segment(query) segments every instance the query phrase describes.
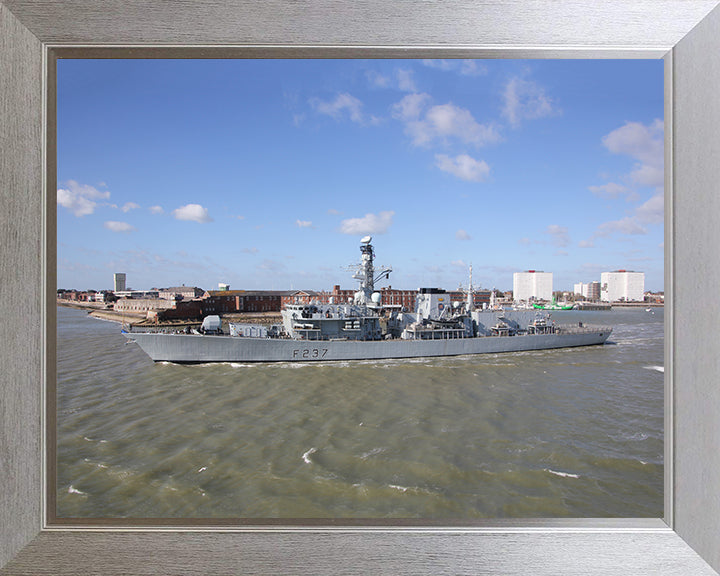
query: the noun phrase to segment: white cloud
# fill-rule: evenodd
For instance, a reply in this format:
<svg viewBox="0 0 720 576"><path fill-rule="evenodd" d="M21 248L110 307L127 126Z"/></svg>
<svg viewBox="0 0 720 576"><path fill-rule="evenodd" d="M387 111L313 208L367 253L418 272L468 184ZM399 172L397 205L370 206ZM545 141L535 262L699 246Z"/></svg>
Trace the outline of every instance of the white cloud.
<svg viewBox="0 0 720 576"><path fill-rule="evenodd" d="M638 198L638 194L633 190L623 185L611 182L606 184L597 186L589 186L588 188L594 195L605 198L610 198L612 199L625 196L627 201L636 201Z"/></svg>
<svg viewBox="0 0 720 576"><path fill-rule="evenodd" d="M426 128L430 130L431 137L455 137L467 143L481 145L498 140L499 136L493 127L482 125L477 123L471 113L467 110L449 103L432 107L427 113L425 121Z"/></svg>
<svg viewBox="0 0 720 576"><path fill-rule="evenodd" d="M383 211L376 215L371 213L366 214L364 217L347 219L341 222L340 231L345 234L357 235L378 234L385 233L392 224L392 219L394 215L394 211Z"/></svg>
<svg viewBox="0 0 720 576"><path fill-rule="evenodd" d="M630 174L631 180L641 186L652 187L659 187L664 185L664 166L652 166L648 164L638 164Z"/></svg>
<svg viewBox="0 0 720 576"><path fill-rule="evenodd" d="M200 223L204 223L211 222L213 218L209 217L208 210L199 204L188 204L173 211L172 213L176 219L186 221L194 221Z"/></svg>
<svg viewBox="0 0 720 576"><path fill-rule="evenodd" d="M257 268L263 271L277 273L284 271L286 267L283 263L273 260L268 259L264 259L261 263L257 265Z"/></svg>
<svg viewBox="0 0 720 576"><path fill-rule="evenodd" d="M637 161L630 175L631 180L641 186L660 187L664 185L664 124L662 120L657 119L651 124L646 126L638 122L626 122L625 125L611 132L602 138L602 143L611 153L629 156Z"/></svg>
<svg viewBox="0 0 720 576"><path fill-rule="evenodd" d="M550 97L546 94L543 88L531 81L516 77L509 80L504 90L504 107L501 113L508 121L512 127L517 128L521 125L522 121L528 119L536 119L559 114L560 110Z"/></svg>
<svg viewBox="0 0 720 576"><path fill-rule="evenodd" d="M486 75L488 71L487 67L475 60L461 60L460 74L466 76L475 76Z"/></svg>
<svg viewBox="0 0 720 576"><path fill-rule="evenodd" d="M662 223L664 220L664 194L660 191L643 204L636 209L636 217L639 222L649 224Z"/></svg>
<svg viewBox="0 0 720 576"><path fill-rule="evenodd" d="M299 220L300 219L296 220L296 225L301 228L307 228L312 227L312 221L307 221Z"/></svg>
<svg viewBox="0 0 720 576"><path fill-rule="evenodd" d="M342 93L337 96L334 101L329 102L325 102L318 99L312 99L310 102L311 106L319 113L330 116L336 120L341 120L346 112L350 120L357 123L363 123L362 105L362 101L347 93Z"/></svg>
<svg viewBox="0 0 720 576"><path fill-rule="evenodd" d="M475 60L462 60L426 59L421 62L427 67L449 72L453 71L466 76L478 76L487 74L488 70L486 66Z"/></svg>
<svg viewBox="0 0 720 576"><path fill-rule="evenodd" d="M412 70L398 69L396 73L398 84L399 89L406 92L416 92L416 88L413 76Z"/></svg>
<svg viewBox="0 0 720 576"><path fill-rule="evenodd" d="M463 229L458 229L455 235L457 240L471 240L471 237L469 233Z"/></svg>
<svg viewBox="0 0 720 576"><path fill-rule="evenodd" d="M380 88L388 88L390 84L390 79L386 76L383 75L378 72L373 70L369 70L366 74L368 81L374 86Z"/></svg>
<svg viewBox="0 0 720 576"><path fill-rule="evenodd" d="M551 236L553 242L556 246L563 247L567 247L570 243L570 239L568 233L568 228L561 226L552 224L554 225L549 225L545 231L545 233Z"/></svg>
<svg viewBox="0 0 720 576"><path fill-rule="evenodd" d="M471 112L466 109L458 107L451 103L433 106L426 111L425 116L421 120L417 106L402 106L406 99L400 102L400 111L417 114L414 120L412 116L406 115L401 118L406 122L405 130L416 146L427 145L437 139L446 142L453 137L465 143L481 146L500 140L500 136L494 126L478 124ZM424 104L424 100L420 99L409 104Z"/></svg>
<svg viewBox="0 0 720 576"><path fill-rule="evenodd" d="M606 222L600 225L592 237L579 243L579 247L593 247L595 239L601 237L607 237L615 234L628 235L643 235L649 233L644 225L662 223L664 219L664 196L661 190L655 195L635 210L635 214L618 220Z"/></svg>
<svg viewBox="0 0 720 576"><path fill-rule="evenodd" d="M136 203L132 202L127 202L121 209L122 211L126 213L134 209L137 209L141 207Z"/></svg>
<svg viewBox="0 0 720 576"><path fill-rule="evenodd" d="M163 214L164 212L163 208L158 205L154 205L156 206L150 206L148 210L153 214Z"/></svg>
<svg viewBox="0 0 720 576"><path fill-rule="evenodd" d="M615 233L624 235L647 234L646 225L663 223L664 219L664 125L662 120L657 119L648 125L637 122L627 122L621 127L614 130L602 138L602 143L611 153L629 156L636 161L631 172L624 179L636 185L655 188L655 195L636 208L633 214L622 219L601 224L592 238L586 241L584 246L592 246L595 238L608 236ZM613 199L625 194L628 201L637 201L640 196L634 189L615 183L610 183L600 186L590 186L589 190L595 194Z"/></svg>
<svg viewBox="0 0 720 576"><path fill-rule="evenodd" d="M663 159L663 141L664 125L662 120L656 119L651 125L646 126L638 122L628 122L623 126L611 132L602 139L603 144L613 153L628 155L646 163L656 163Z"/></svg>
<svg viewBox="0 0 720 576"><path fill-rule="evenodd" d="M409 69L396 69L392 77L384 75L374 70L370 70L366 72L366 76L371 86L376 88L385 89L395 89L406 92L417 92L417 89L414 78L414 72Z"/></svg>
<svg viewBox="0 0 720 576"><path fill-rule="evenodd" d="M620 220L607 222L600 225L597 230L595 236L608 236L614 233L619 233L625 235L637 235L646 234L647 230L639 224L636 218L630 217L626 217Z"/></svg>
<svg viewBox="0 0 720 576"><path fill-rule="evenodd" d="M95 210L98 204L98 200L106 200L110 198L110 191L99 191L95 187L88 185L82 185L73 180L67 181L67 188L62 188L57 190L57 203L72 212L75 216L80 217L92 214Z"/></svg>
<svg viewBox="0 0 720 576"><path fill-rule="evenodd" d="M490 169L486 162L480 160L476 160L469 156L464 154L451 158L443 153L435 155L436 166L441 170L449 173L463 180L467 181L480 182L486 179L489 174Z"/></svg>
<svg viewBox="0 0 720 576"><path fill-rule="evenodd" d="M455 69L456 65L454 60L439 59L423 59L422 62L424 66L445 71L450 71Z"/></svg>
<svg viewBox="0 0 720 576"><path fill-rule="evenodd" d="M241 251L244 253L254 254L258 252L259 251L257 247L251 247L247 248L243 248Z"/></svg>
<svg viewBox="0 0 720 576"><path fill-rule="evenodd" d="M405 121L409 121L418 119L425 108L431 101L431 97L425 93L407 94L401 101L393 105L392 110L393 117L399 120Z"/></svg>
<svg viewBox="0 0 720 576"><path fill-rule="evenodd" d="M136 229L133 226L125 222L113 221L104 221L104 227L109 230L113 232L122 233L127 233Z"/></svg>
<svg viewBox="0 0 720 576"><path fill-rule="evenodd" d="M331 208L327 210L327 214L332 215L340 215L341 213L340 211L336 209Z"/></svg>
<svg viewBox="0 0 720 576"><path fill-rule="evenodd" d="M452 266L464 269L467 268L467 264L461 259L457 260L455 260L450 263Z"/></svg>

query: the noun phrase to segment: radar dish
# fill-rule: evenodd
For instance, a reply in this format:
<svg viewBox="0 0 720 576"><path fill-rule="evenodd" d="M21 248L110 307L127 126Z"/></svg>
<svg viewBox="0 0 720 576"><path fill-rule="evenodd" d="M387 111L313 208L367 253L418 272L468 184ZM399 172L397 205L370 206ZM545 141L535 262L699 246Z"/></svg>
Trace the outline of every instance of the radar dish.
<svg viewBox="0 0 720 576"><path fill-rule="evenodd" d="M361 243L365 244L369 244L371 242L372 238L370 235L366 236L361 239Z"/></svg>

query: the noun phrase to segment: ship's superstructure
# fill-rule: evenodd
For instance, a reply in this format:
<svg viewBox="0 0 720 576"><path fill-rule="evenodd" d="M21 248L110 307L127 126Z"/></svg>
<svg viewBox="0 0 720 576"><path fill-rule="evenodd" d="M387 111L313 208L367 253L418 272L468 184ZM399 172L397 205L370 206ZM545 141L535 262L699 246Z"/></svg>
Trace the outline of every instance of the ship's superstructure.
<svg viewBox="0 0 720 576"><path fill-rule="evenodd" d="M360 283L352 303L330 303L289 304L281 311L282 323L268 328L230 322L225 335L219 316L206 317L200 332L178 334L126 332L128 338L135 341L154 361L189 362L229 362L376 359L444 356L570 347L605 343L612 329L607 327L571 326L555 325L546 314L536 310L475 309L473 305L471 270L467 302L451 302L449 293L440 288L422 288L418 291L415 311L406 311L397 306L383 306L381 292L375 292L375 282L390 276L391 268L383 267L376 271L371 236L361 239L361 259L352 276Z"/></svg>

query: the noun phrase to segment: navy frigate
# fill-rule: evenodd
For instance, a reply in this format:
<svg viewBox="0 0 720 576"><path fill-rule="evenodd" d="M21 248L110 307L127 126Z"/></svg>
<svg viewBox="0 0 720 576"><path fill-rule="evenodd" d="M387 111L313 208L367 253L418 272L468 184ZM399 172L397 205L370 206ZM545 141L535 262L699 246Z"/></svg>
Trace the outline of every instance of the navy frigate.
<svg viewBox="0 0 720 576"><path fill-rule="evenodd" d="M537 310L504 309L495 307L476 309L473 301L472 272L465 302L451 301L449 292L435 288L420 288L416 296L416 310L409 312L396 305L383 305L381 292L375 292L375 282L390 275L391 267L375 269L372 237L361 239L361 261L354 268L353 277L359 281L359 288L348 303L310 301L286 304L281 311L282 324L266 326L230 322L224 331L219 316L206 316L200 330L180 333L123 331L128 340L137 343L153 360L178 363L245 362L293 362L395 359L528 351L604 344L612 332L610 327L578 324L568 325L555 324L547 313Z"/></svg>

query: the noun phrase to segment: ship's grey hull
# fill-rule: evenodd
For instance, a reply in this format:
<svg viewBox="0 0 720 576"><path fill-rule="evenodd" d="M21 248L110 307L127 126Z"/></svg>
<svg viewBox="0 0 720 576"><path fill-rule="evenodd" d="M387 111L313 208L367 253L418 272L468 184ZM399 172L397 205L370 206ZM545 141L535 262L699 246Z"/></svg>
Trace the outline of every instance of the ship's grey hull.
<svg viewBox="0 0 720 576"><path fill-rule="evenodd" d="M321 341L178 334L144 333L127 333L128 340L133 340L155 361L164 361L180 363L235 362L293 362L384 359L430 357L537 350L593 345L605 343L612 329L602 329L568 333L506 336L502 337L495 336L441 340Z"/></svg>

